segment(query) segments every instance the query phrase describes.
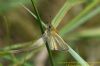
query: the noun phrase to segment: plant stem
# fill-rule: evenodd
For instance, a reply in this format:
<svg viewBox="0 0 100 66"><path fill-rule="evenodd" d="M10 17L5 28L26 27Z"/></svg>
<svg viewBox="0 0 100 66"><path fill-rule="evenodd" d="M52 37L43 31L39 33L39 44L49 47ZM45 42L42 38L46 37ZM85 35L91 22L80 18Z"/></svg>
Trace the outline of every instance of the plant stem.
<svg viewBox="0 0 100 66"><path fill-rule="evenodd" d="M39 15L37 8L36 8L34 3L33 0L31 0L33 6L35 11L36 17L37 15L37 20L41 30L42 34L44 34L44 30L42 25L42 21ZM54 66L52 55L52 54L49 47L47 40L46 43L46 47L49 55L51 66Z"/></svg>
<svg viewBox="0 0 100 66"><path fill-rule="evenodd" d="M37 17L37 21L40 27L40 28L43 35L44 31L41 21L41 19L38 12L37 8L36 8L34 3L33 0L31 0L33 7L35 11L35 13Z"/></svg>
<svg viewBox="0 0 100 66"><path fill-rule="evenodd" d="M24 4L20 3L21 6L26 10L36 19L37 19L37 17L32 11L27 8ZM42 24L46 29L47 26L42 20Z"/></svg>

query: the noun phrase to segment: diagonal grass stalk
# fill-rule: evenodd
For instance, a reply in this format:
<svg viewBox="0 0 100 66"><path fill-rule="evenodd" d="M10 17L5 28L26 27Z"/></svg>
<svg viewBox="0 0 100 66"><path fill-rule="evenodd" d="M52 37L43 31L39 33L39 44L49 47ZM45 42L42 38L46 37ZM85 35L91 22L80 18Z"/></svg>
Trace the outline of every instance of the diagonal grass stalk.
<svg viewBox="0 0 100 66"><path fill-rule="evenodd" d="M20 65L21 66L27 62L25 61L27 61L33 57L37 51L39 51L44 48L44 47L45 46L41 47L38 49L30 52L26 52L26 53L20 60L22 61L17 60L16 64L15 62L13 66L19 66Z"/></svg>
<svg viewBox="0 0 100 66"><path fill-rule="evenodd" d="M44 31L41 19L38 12L37 8L36 8L34 3L33 0L31 0L33 6L37 17L37 21L39 24L41 31L42 34L44 34ZM46 48L47 48L50 60L51 66L54 66L53 57L52 59L52 54L48 45L47 40L46 43Z"/></svg>
<svg viewBox="0 0 100 66"><path fill-rule="evenodd" d="M79 56L79 54L77 54L69 45L69 50L68 51L75 59L81 66L90 66L86 61Z"/></svg>
<svg viewBox="0 0 100 66"><path fill-rule="evenodd" d="M20 3L22 7L26 9L37 21L37 17L32 11L27 8L24 4ZM41 21L43 26L46 28L48 26L42 21Z"/></svg>
<svg viewBox="0 0 100 66"><path fill-rule="evenodd" d="M73 37L73 38L77 39L77 37L83 37L81 36L86 37L99 37L99 29L98 28L96 29L97 28L93 29L93 32L91 29L89 30L84 29L87 31L77 32L72 35ZM83 19L81 19L76 23L80 23L85 22L90 19L94 17L95 16L100 13L100 6L97 7L86 15L84 15L86 16L81 18ZM79 26L79 24L75 24L77 25L74 25L74 27ZM95 30L95 31L94 32L94 30ZM71 36L70 35L70 37L71 37Z"/></svg>
<svg viewBox="0 0 100 66"><path fill-rule="evenodd" d="M34 0L31 0L33 8L34 8L36 16L37 16L37 23L39 24L41 31L42 35L44 33L44 29L42 24L41 19L38 12L36 7L33 1Z"/></svg>
<svg viewBox="0 0 100 66"><path fill-rule="evenodd" d="M94 1L87 6L80 14L73 19L66 25L63 27L62 28L59 33L62 37L63 36L76 28L82 24L86 22L87 21L79 21L84 18L85 18L85 15L89 13L87 12L89 12L98 4L98 0L96 0ZM87 18L86 17L86 19L87 19Z"/></svg>
<svg viewBox="0 0 100 66"><path fill-rule="evenodd" d="M49 42L50 49L55 50L61 50L59 51L63 50L67 52L68 51L75 59L75 61L76 59L78 63L82 66L89 66L89 64L83 59L81 59L83 58L79 56L67 43L56 33L55 29L51 27L50 29L50 25L48 30L47 28L47 30L44 35L48 38L45 39Z"/></svg>
<svg viewBox="0 0 100 66"><path fill-rule="evenodd" d="M80 36L87 37L85 36L90 37L99 37L100 33L99 29L100 29L100 28L95 28L93 29L87 29L89 30L85 29L85 31L82 31L78 33L78 37L79 36L82 37ZM86 15L85 14L85 18L84 16L83 18L78 21L81 22L85 21L85 22L89 19L93 18L95 16L100 13L100 6L97 7L92 11ZM76 35L77 35L77 34L76 33Z"/></svg>
<svg viewBox="0 0 100 66"><path fill-rule="evenodd" d="M28 51L35 49L37 49L39 47L45 46L44 45L43 46L44 42L43 38L39 38L39 39L34 42L35 43L31 42L26 43L22 44L18 44L17 46L17 44L10 46L8 46L2 49L0 49L0 55L6 55L4 54L14 53L23 52L27 50ZM19 49L20 48L22 49ZM26 49L23 49L24 48Z"/></svg>
<svg viewBox="0 0 100 66"><path fill-rule="evenodd" d="M64 7L66 7L66 2L65 4L61 10L59 12L56 17L52 20L52 25L55 27L57 27L64 16L66 12L67 11L64 11L65 8ZM69 45L69 54L70 52L72 56L83 66L86 65L84 66L88 66L90 65L86 62L84 62L86 61L82 59Z"/></svg>
<svg viewBox="0 0 100 66"><path fill-rule="evenodd" d="M73 0L66 0L65 4L64 4L60 10L51 22L54 27L56 28L64 17L69 10L74 6L80 4L84 2L84 0L75 0L77 1Z"/></svg>
<svg viewBox="0 0 100 66"><path fill-rule="evenodd" d="M80 20L85 14L87 14L87 12L89 12L93 7L95 7L97 3L97 1L99 1L99 0L96 0L96 1L94 0L94 2L88 6L81 14L82 14L77 17L75 19L72 20L72 22L70 22L71 25L69 26L67 25L67 28L71 28L72 27L72 28L74 29L75 27L73 28L73 25L75 21L77 22L77 20ZM42 20L41 19L38 12L35 6L33 1L31 0L33 6L35 11L35 13L36 15L33 14L30 10L25 7L24 8L36 18L39 25L40 25L41 30L42 34L44 34L44 30L42 25ZM85 66L89 66L87 62L84 61L69 45L69 50L68 50L69 52L82 66L86 65ZM53 25L55 24L55 26L54 27L57 27L58 26L61 20L64 17L65 14L65 10L64 13L62 12L64 14L62 15L60 20L57 20L58 18L60 18L60 15L58 15L57 17L55 17L55 19L53 23L55 23ZM49 56L50 58L52 66L55 66L53 64L52 56L48 44L46 42L47 50L48 50ZM60 33L61 35L64 35L66 33L67 33L66 30L64 30L65 33ZM36 44L42 45L41 43L40 44L38 42L40 42L40 40L38 40L38 42ZM43 39L41 40L44 43L44 40ZM84 18L84 22L85 20L88 20ZM77 23L75 23L76 25ZM63 9L62 10L63 11ZM56 24L58 24L56 25ZM32 47L33 48L33 46ZM89 8L89 9L88 8ZM68 9L69 10L69 9ZM58 16L59 16L59 17ZM82 20L83 21L83 20ZM73 24L72 23L73 23ZM65 28L64 28L65 29ZM71 29L72 30L72 29ZM69 30L68 30L69 31ZM62 31L63 32L63 31Z"/></svg>

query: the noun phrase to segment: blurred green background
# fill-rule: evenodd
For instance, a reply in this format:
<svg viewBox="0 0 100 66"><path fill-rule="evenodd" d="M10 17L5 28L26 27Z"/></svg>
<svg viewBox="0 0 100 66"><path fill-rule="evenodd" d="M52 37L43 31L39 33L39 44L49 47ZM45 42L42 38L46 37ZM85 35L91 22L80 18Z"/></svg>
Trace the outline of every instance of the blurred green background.
<svg viewBox="0 0 100 66"><path fill-rule="evenodd" d="M59 25L57 28L57 29L59 33L68 44L84 59L88 62L89 62L90 66L99 66L100 64L100 1L98 0L83 0L84 2L77 4L73 6L69 5L68 7L71 8L66 12L64 17L59 24ZM0 50L5 47L12 45L23 44L35 41L36 40L41 37L41 34L39 26L36 22L35 18L19 3L22 3L30 10L34 13L34 11L30 0L0 0L0 48L1 48ZM32 52L19 53L11 54L5 54L0 53L0 66L50 66L48 55L46 49L44 49L38 50L41 48L37 48ZM69 0L35 0L36 6L39 12L40 16L45 23L51 22L56 15L62 7L66 1L71 1ZM70 53L65 54L67 53L60 51L52 51L53 58L54 60L55 66L68 66L67 62L76 62L72 56L71 57ZM25 60L21 63L20 64L20 60ZM82 1L80 0L74 0L77 1ZM72 5L74 3L73 1ZM74 64L77 65L77 63ZM26 60L24 59L27 58ZM69 66L71 66L70 64ZM68 27L65 27L66 26Z"/></svg>

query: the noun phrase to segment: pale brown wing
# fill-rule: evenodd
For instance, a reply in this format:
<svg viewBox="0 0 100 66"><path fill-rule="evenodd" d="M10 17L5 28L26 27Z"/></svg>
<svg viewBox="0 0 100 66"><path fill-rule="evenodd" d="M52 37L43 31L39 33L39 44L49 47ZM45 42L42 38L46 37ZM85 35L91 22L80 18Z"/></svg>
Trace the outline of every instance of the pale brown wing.
<svg viewBox="0 0 100 66"><path fill-rule="evenodd" d="M54 35L53 33L53 37L58 51L59 50L68 50L68 47L66 42L56 33Z"/></svg>
<svg viewBox="0 0 100 66"><path fill-rule="evenodd" d="M68 47L66 42L56 33L54 34L52 34L47 37L47 41L51 50L68 50Z"/></svg>

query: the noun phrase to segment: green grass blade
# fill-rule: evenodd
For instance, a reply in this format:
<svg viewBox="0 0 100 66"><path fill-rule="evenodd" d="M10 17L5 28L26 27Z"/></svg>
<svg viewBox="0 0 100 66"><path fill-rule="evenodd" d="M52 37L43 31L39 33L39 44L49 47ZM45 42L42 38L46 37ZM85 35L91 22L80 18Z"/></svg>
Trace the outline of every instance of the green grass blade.
<svg viewBox="0 0 100 66"><path fill-rule="evenodd" d="M16 53L21 52L20 48L21 49L23 50L21 51L29 50L28 51L35 49L38 49L36 48L44 46L44 42L43 38L39 38L39 39L34 42L35 43L31 42L30 42L18 44L13 45L2 48L0 48L0 56L3 55L5 55L11 53ZM19 50L20 50L20 51L19 52Z"/></svg>
<svg viewBox="0 0 100 66"><path fill-rule="evenodd" d="M35 11L37 17L37 21L40 27L42 35L43 33L44 35L44 29L43 28L42 21L38 12L37 7L36 9L35 4L33 0L31 0L33 7ZM48 52L51 65L52 66L54 66L53 57L52 59L52 54L47 41L46 42L45 44Z"/></svg>
<svg viewBox="0 0 100 66"><path fill-rule="evenodd" d="M94 15L91 15L92 13L88 14L88 12L90 12L98 4L98 1L95 1L93 2L82 11L78 16L69 22L70 23L64 26L63 28L60 30L60 32L59 32L61 36L64 36L67 33L78 27L79 26L87 21L86 20L90 19L91 17L95 16L96 13ZM90 17L89 15L91 15ZM88 16L86 17L86 16ZM87 15L88 14L88 15ZM84 21L83 21L84 20Z"/></svg>
<svg viewBox="0 0 100 66"><path fill-rule="evenodd" d="M84 2L83 0L67 0L63 6L55 17L51 22L54 27L56 28L64 17L69 10L74 6Z"/></svg>
<svg viewBox="0 0 100 66"><path fill-rule="evenodd" d="M26 52L26 54L24 54L20 60L22 61L17 60L17 62L15 62L13 66L18 66L18 65L22 66L23 64L27 63L27 61L31 59L35 54L37 52L44 48L44 46L40 46L42 47L37 48L39 49L33 50L30 52Z"/></svg>
<svg viewBox="0 0 100 66"><path fill-rule="evenodd" d="M80 54L77 54L69 45L69 50L68 51L75 59L79 64L79 66L89 66L89 64L83 59L78 55Z"/></svg>
<svg viewBox="0 0 100 66"><path fill-rule="evenodd" d="M42 35L44 32L44 28L43 27L41 18L35 5L35 2L32 0L30 0L34 9L35 13L37 17L37 23L39 24L41 31Z"/></svg>
<svg viewBox="0 0 100 66"><path fill-rule="evenodd" d="M25 8L37 21L37 16L30 10L23 4L21 4L23 8ZM43 26L46 28L48 26L42 21L41 21Z"/></svg>

